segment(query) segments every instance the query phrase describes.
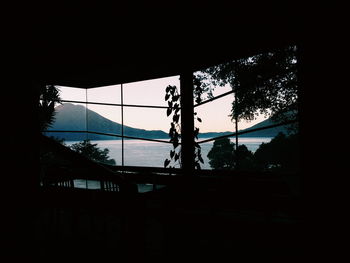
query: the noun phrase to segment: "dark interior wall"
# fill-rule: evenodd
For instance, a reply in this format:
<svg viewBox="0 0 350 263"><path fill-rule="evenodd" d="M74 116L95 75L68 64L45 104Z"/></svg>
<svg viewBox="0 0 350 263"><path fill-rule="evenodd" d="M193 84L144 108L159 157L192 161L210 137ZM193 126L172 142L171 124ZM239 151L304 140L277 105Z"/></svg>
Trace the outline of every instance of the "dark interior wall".
<svg viewBox="0 0 350 263"><path fill-rule="evenodd" d="M138 5L118 4L109 5L95 4L66 5L62 4L50 5L35 17L32 42L33 50L32 54L39 77L50 83L85 87L98 86L179 74L183 69L197 70L203 67L238 57L250 55L272 48L298 42L301 25L301 12L296 5L274 5L242 6L232 3L217 5L199 1L186 4L143 4Z"/></svg>

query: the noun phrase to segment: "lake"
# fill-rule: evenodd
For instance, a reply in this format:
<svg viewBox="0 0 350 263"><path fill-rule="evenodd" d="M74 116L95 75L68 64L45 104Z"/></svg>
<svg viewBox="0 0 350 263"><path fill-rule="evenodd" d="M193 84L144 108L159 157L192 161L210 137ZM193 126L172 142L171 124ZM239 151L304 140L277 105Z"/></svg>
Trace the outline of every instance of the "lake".
<svg viewBox="0 0 350 263"><path fill-rule="evenodd" d="M172 145L168 143L162 143L139 140L124 140L124 165L129 166L163 167L165 158L169 158L169 153L172 149ZM99 148L103 149L105 148L109 149L109 156L115 160L118 166L122 164L122 140L97 140L91 142L98 145ZM272 138L270 137L243 137L239 139L239 145L245 144L249 150L253 152L257 150L261 143L268 143ZM212 147L213 141L201 144L202 156L205 164L201 164L202 169L210 169L209 160L206 156ZM71 145L77 141L67 141L66 145ZM234 137L230 141L235 142Z"/></svg>
<svg viewBox="0 0 350 263"><path fill-rule="evenodd" d="M139 140L124 140L124 165L129 166L159 167L163 167L165 158L169 158L169 153L172 149L172 145L168 143L162 143ZM97 140L90 142L98 145L100 149L109 148L109 157L115 159L118 166L122 164L122 140ZM253 152L257 150L261 143L267 143L273 138L269 137L245 137L239 138L239 145L245 144L249 150ZM211 169L207 155L215 141L205 143L201 143L202 157L205 163L200 165L202 169ZM100 182L96 181L82 180L78 179L74 181L74 186L79 188L100 189ZM138 191L142 193L143 192L152 191L153 187L151 184L138 184ZM68 141L64 143L69 146L78 142L76 141ZM230 141L235 142L234 137ZM174 166L178 167L180 166L176 165ZM163 186L157 186L158 188Z"/></svg>

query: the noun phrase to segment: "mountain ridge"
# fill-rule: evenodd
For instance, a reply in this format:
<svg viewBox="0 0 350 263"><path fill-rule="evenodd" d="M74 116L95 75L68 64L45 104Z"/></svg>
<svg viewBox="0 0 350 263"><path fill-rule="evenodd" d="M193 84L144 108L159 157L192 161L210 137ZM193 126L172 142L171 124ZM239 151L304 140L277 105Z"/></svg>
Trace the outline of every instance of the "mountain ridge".
<svg viewBox="0 0 350 263"><path fill-rule="evenodd" d="M121 135L122 129L122 125L116 122L110 120L91 110L87 109L87 116L86 113L86 108L81 105L77 105L70 103L65 103L56 107L55 120L53 124L48 130L85 131L87 128L89 131L96 132L116 134ZM47 135L70 141L79 141L87 138L91 140L100 140L121 139L121 138L114 136L110 136L97 134L76 133L48 132ZM130 127L124 125L124 136L136 137L148 139L169 139L169 135L165 132L161 130L148 130ZM240 135L240 137L275 137L280 132L286 133L287 127L285 126L281 126L279 127L271 128L266 130L262 130ZM209 138L227 135L233 132L225 131L227 132L208 132L199 134L199 138ZM254 125L251 127L239 131L246 131L274 124L274 123L270 118ZM85 124L87 120L88 125Z"/></svg>

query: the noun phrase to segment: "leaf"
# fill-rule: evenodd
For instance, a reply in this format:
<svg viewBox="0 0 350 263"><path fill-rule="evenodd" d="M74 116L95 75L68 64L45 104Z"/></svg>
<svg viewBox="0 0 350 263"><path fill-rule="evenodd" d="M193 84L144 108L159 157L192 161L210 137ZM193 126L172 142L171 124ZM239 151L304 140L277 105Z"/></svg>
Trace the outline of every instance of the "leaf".
<svg viewBox="0 0 350 263"><path fill-rule="evenodd" d="M200 122L202 122L201 118L198 117L197 120Z"/></svg>
<svg viewBox="0 0 350 263"><path fill-rule="evenodd" d="M177 96L176 94L174 97L173 95L172 101L174 102L178 100L179 98L178 94Z"/></svg>
<svg viewBox="0 0 350 263"><path fill-rule="evenodd" d="M168 108L167 111L167 116L170 116L172 112L172 108Z"/></svg>
<svg viewBox="0 0 350 263"><path fill-rule="evenodd" d="M167 93L165 96L165 100L166 102L169 98L171 96Z"/></svg>
<svg viewBox="0 0 350 263"><path fill-rule="evenodd" d="M173 121L177 123L178 123L179 119L179 115L177 114L176 113L173 117Z"/></svg>
<svg viewBox="0 0 350 263"><path fill-rule="evenodd" d="M165 168L170 164L170 160L166 159L164 162L164 166Z"/></svg>
<svg viewBox="0 0 350 263"><path fill-rule="evenodd" d="M168 101L168 107L172 108L173 106L173 105L172 101Z"/></svg>
<svg viewBox="0 0 350 263"><path fill-rule="evenodd" d="M175 151L171 150L170 153L170 157L173 158L175 154Z"/></svg>
<svg viewBox="0 0 350 263"><path fill-rule="evenodd" d="M175 154L175 156L174 160L177 161L179 158L180 157L179 154Z"/></svg>
<svg viewBox="0 0 350 263"><path fill-rule="evenodd" d="M202 157L200 156L198 156L199 161L203 164L204 164L204 161Z"/></svg>
<svg viewBox="0 0 350 263"><path fill-rule="evenodd" d="M177 137L175 140L174 138L173 145L174 149L176 149L179 144Z"/></svg>
<svg viewBox="0 0 350 263"><path fill-rule="evenodd" d="M166 93L168 93L171 88L171 86L169 84L166 88Z"/></svg>
<svg viewBox="0 0 350 263"><path fill-rule="evenodd" d="M194 135L197 140L198 140L199 128L196 128L194 132Z"/></svg>

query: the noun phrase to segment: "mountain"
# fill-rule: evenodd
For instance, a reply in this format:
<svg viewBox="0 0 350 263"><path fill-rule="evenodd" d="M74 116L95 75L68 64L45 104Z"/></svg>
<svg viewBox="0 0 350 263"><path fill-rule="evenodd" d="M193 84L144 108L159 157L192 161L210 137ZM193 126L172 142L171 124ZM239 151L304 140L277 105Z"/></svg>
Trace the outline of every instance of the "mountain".
<svg viewBox="0 0 350 263"><path fill-rule="evenodd" d="M86 108L81 105L76 105L69 103L65 103L56 107L55 121L51 127L47 130L69 130L86 131L86 120L88 120L88 130L97 132L117 134L121 135L122 125L112 121L91 110L87 109L87 115L86 112ZM124 125L124 136L138 137L150 139L169 139L168 134L160 130L147 130L129 127ZM86 133L69 133L51 132L46 134L49 136L53 136L58 138L62 138L68 141L77 141L86 139ZM121 139L118 137L114 137L96 134L88 134L88 138L91 140L102 140Z"/></svg>
<svg viewBox="0 0 350 263"><path fill-rule="evenodd" d="M87 109L87 117L86 114L86 108L81 105L76 105L69 103L65 103L56 107L55 123L47 130L73 130L82 131L86 130L86 118L88 121L88 130L105 133L121 134L122 125L112 121L91 110ZM168 134L160 130L147 130L130 127L124 125L124 135L127 136L144 138L149 139L169 139ZM240 135L240 137L275 137L280 132L286 133L288 125L282 126ZM80 141L86 139L86 133L67 133L51 132L46 135L52 136L70 141ZM233 132L209 132L207 133L200 133L198 138L211 138L226 135ZM88 134L88 138L92 140L102 140L121 139L118 137L114 137L96 134ZM270 119L268 119L241 131L246 131L271 125L275 123Z"/></svg>
<svg viewBox="0 0 350 263"><path fill-rule="evenodd" d="M288 129L291 125L290 124L288 125L278 126L278 127L261 130L245 134L240 135L240 137L274 137L279 133L281 132L286 134L288 133ZM240 131L247 131L259 128L262 128L267 126L276 124L276 122L275 122L269 118L269 119L263 121L256 124L249 128Z"/></svg>
<svg viewBox="0 0 350 263"><path fill-rule="evenodd" d="M240 135L240 137L274 137L280 132L287 134L287 130L289 126L290 125L284 125L278 127L266 129L267 130L261 130L253 132ZM272 125L276 124L275 122L270 119L267 119L252 126L252 127L245 129L239 131L243 132L259 128L261 128ZM201 133L199 134L199 138L210 138L227 135L233 133L233 131L231 132L228 131L224 132L213 132Z"/></svg>

